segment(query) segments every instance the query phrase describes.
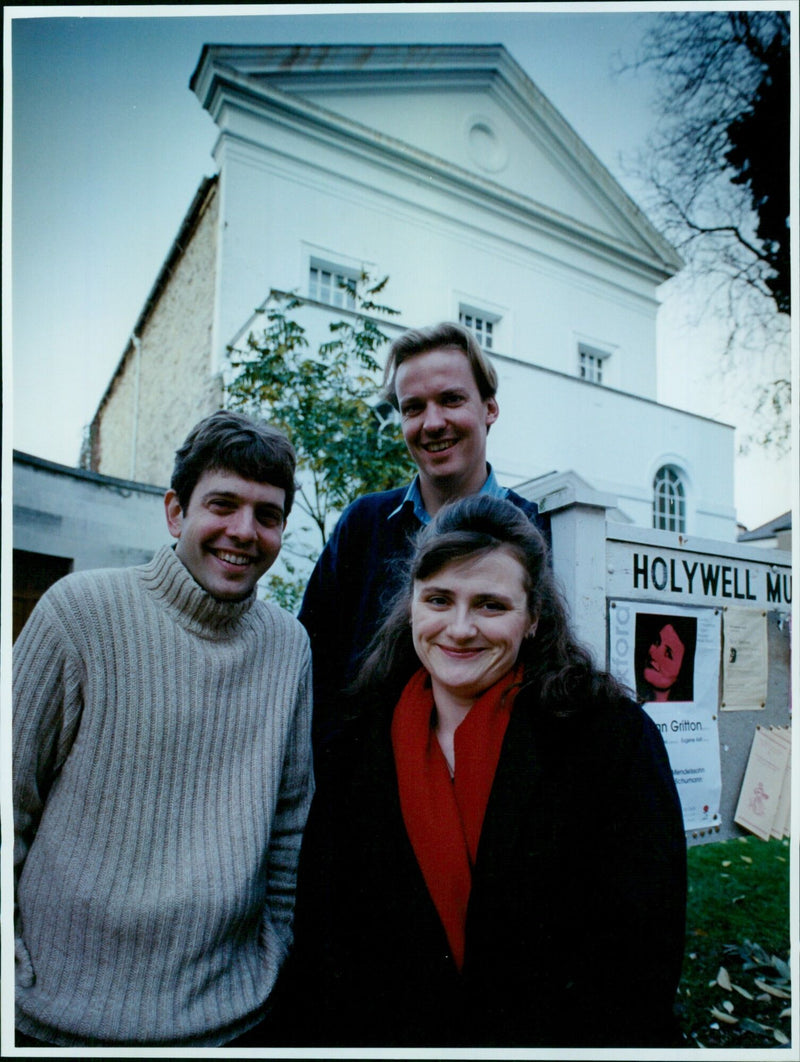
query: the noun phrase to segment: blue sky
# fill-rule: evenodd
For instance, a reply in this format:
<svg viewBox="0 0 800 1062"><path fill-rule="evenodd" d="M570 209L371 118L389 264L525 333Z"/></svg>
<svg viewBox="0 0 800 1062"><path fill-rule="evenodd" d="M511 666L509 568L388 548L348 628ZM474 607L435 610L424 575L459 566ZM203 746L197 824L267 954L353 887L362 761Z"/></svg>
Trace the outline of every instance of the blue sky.
<svg viewBox="0 0 800 1062"><path fill-rule="evenodd" d="M487 12L465 5L360 5L357 13L340 4L333 13L317 5L300 12L288 4L241 16L198 15L192 7L5 9L6 79L11 78L11 124L6 119L6 168L11 130L13 261L13 447L65 464L76 464L83 428L91 419L145 299L202 177L214 172L215 125L187 86L205 43L338 43L345 42L502 43L632 196L641 202L642 191L623 166L644 143L654 120L650 105L654 86L640 75L613 76L611 63L618 53L630 59L654 13L650 5L633 3L617 11L601 11L605 5L494 4ZM731 422L734 418L696 380L700 360L674 340L661 377L660 400ZM763 471L744 476L744 495L737 479L737 506L750 527L789 507L786 469L769 488ZM669 328L676 328L681 308L671 307Z"/></svg>

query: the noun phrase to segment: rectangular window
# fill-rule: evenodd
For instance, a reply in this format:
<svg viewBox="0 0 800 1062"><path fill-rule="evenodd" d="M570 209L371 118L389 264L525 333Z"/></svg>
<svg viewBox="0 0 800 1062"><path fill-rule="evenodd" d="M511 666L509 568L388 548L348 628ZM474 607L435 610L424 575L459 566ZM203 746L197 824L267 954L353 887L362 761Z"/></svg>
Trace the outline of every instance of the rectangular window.
<svg viewBox="0 0 800 1062"><path fill-rule="evenodd" d="M355 297L358 274L354 271L320 262L312 258L309 269L309 298L333 306L353 310L357 307Z"/></svg>
<svg viewBox="0 0 800 1062"><path fill-rule="evenodd" d="M609 355L598 350L580 345L579 350L579 376L587 381L599 384L603 384L604 364Z"/></svg>
<svg viewBox="0 0 800 1062"><path fill-rule="evenodd" d="M462 307L459 312L459 323L471 331L482 348L487 351L491 351L495 348L496 328L500 318L487 315L480 311L476 312Z"/></svg>

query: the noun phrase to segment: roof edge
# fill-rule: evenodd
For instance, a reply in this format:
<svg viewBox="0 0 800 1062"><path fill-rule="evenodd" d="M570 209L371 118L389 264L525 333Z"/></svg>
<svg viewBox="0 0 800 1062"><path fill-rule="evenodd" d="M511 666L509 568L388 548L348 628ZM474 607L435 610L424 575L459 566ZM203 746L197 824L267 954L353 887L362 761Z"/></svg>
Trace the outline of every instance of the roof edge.
<svg viewBox="0 0 800 1062"><path fill-rule="evenodd" d="M65 465L21 451L14 449L12 455L14 464L22 465L94 483L98 485L120 490L125 490L158 495L163 495L166 488L145 483L112 476L94 471Z"/></svg>
<svg viewBox="0 0 800 1062"><path fill-rule="evenodd" d="M210 177L204 177L184 217L133 327L127 343L120 358L98 403L90 423L94 424L106 403L118 378L122 371L133 347L132 336L140 336L146 325L177 264L187 249L192 236L218 185L219 175L215 174Z"/></svg>
<svg viewBox="0 0 800 1062"><path fill-rule="evenodd" d="M581 241L650 273L657 284L670 279L680 269L680 260L667 260L654 248L652 239L643 239L649 250L644 250L628 242L594 228L510 188L485 178L428 152L331 111L314 102L252 79L230 67L218 66L198 92L198 98L216 122L225 104L236 97L239 107L250 107L255 114L260 108L271 107L284 122L305 124L307 128L320 130L319 134L349 139L353 145L363 145L387 159L400 160L404 165L421 166L445 181L503 204L515 211L521 210L529 217L557 232L564 238Z"/></svg>
<svg viewBox="0 0 800 1062"><path fill-rule="evenodd" d="M653 264L658 263L664 280L678 272L685 263L675 247L662 235L626 190L502 44L429 44L247 45L205 44L189 84L203 106L213 116L213 100L218 82L228 78L241 89L247 82L254 90L265 90L264 99L274 92L294 101L310 104L300 93L310 78L349 78L361 81L372 74L385 79L388 74L463 77L483 76L495 94L523 120L526 113L536 115L558 149L574 159L580 172L593 182L610 210L617 212L621 221L647 245ZM296 79L298 92L289 91L286 83ZM314 105L318 111L334 116L328 109ZM392 139L379 133L382 144Z"/></svg>

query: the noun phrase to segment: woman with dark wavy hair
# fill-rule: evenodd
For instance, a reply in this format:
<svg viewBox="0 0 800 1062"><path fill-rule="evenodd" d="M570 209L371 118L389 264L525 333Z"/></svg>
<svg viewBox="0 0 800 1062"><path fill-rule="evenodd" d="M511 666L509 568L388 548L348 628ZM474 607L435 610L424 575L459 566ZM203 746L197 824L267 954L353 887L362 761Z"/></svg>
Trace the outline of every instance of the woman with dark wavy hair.
<svg viewBox="0 0 800 1062"><path fill-rule="evenodd" d="M570 631L540 534L512 504L479 494L445 507L420 535L403 591L379 631L353 693L360 711L320 758L317 790L304 842L298 886L294 953L286 986L295 1043L356 1046L671 1046L681 1044L672 1009L682 961L685 911L685 842L679 802L658 729L610 675L598 670Z"/></svg>

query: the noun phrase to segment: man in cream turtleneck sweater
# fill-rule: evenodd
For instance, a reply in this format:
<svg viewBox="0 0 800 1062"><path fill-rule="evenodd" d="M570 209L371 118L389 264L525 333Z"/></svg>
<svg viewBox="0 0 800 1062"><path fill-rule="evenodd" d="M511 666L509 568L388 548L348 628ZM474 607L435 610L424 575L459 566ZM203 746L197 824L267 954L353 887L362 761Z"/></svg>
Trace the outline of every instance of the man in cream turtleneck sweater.
<svg viewBox="0 0 800 1062"><path fill-rule="evenodd" d="M280 431L235 413L220 411L198 424L178 451L165 506L169 533L178 541L138 568L78 572L59 581L42 597L14 649L14 746L16 1013L17 1045L104 1046L212 1046L247 1043L247 1033L268 1016L270 994L290 946L297 860L313 786L310 747L310 655L307 636L297 620L276 606L256 599L256 583L277 558L294 495L295 451Z"/></svg>

